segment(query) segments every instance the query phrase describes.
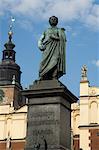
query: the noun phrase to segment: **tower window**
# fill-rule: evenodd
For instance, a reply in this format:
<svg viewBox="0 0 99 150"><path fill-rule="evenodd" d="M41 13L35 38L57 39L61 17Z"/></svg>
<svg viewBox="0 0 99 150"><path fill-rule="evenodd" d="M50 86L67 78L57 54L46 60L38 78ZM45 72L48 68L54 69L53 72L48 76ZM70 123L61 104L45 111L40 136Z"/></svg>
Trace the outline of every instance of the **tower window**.
<svg viewBox="0 0 99 150"><path fill-rule="evenodd" d="M8 58L8 52L5 53L5 58Z"/></svg>
<svg viewBox="0 0 99 150"><path fill-rule="evenodd" d="M10 57L8 57L12 59L12 56L13 58L11 51L10 53Z"/></svg>

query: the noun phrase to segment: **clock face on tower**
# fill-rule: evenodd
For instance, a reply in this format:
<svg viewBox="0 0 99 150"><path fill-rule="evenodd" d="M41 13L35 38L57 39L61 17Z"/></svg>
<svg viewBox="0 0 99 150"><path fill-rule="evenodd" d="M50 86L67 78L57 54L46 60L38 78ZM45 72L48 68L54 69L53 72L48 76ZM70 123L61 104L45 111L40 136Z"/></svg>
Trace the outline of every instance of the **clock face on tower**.
<svg viewBox="0 0 99 150"><path fill-rule="evenodd" d="M4 92L1 88L0 90L0 102L3 101L3 98L5 95L4 96Z"/></svg>

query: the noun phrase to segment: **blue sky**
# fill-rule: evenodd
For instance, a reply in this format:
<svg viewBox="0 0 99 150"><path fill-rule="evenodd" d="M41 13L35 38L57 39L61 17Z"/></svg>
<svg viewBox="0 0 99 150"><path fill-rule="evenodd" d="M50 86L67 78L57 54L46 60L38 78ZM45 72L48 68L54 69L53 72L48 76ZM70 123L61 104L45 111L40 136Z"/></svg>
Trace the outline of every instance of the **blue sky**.
<svg viewBox="0 0 99 150"><path fill-rule="evenodd" d="M66 67L67 73L60 79L68 88L70 90L77 96L79 96L79 85L81 78L81 69L82 65L86 64L88 68L88 80L90 81L90 85L95 86L99 86L99 77L98 79L99 71L99 1L97 0L53 0L16 0L0 0L0 60L2 57L2 51L4 48L4 44L9 39L7 34L9 29L10 16L14 16L16 20L14 24L13 33L14 31L13 40L16 46L15 48L16 54L16 62L20 65L22 73L21 82L24 88L29 86L29 84L32 84L34 80L38 79L38 74L39 66L41 58L41 53L37 46L37 42L40 36L45 29L49 27L48 20L49 16L55 15L59 18L59 22L58 26L66 29L67 42L66 49Z"/></svg>

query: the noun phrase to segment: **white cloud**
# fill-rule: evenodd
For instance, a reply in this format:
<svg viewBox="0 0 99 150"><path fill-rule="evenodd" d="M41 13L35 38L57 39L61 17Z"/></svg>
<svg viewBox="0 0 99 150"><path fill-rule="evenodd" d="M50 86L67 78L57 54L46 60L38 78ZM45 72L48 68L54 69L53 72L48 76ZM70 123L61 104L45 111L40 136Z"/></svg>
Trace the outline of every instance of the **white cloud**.
<svg viewBox="0 0 99 150"><path fill-rule="evenodd" d="M18 20L17 22L20 26L21 27L29 31L33 31L33 29L34 29L32 24L31 21L27 20L21 20L23 21Z"/></svg>
<svg viewBox="0 0 99 150"><path fill-rule="evenodd" d="M68 22L76 20L79 21L88 26L96 29L99 30L99 5L97 4L95 4L95 0L53 0L16 0L0 0L0 15L2 15L6 13L8 11L15 15L22 16L26 16L24 17L30 20L38 20L42 19L43 20L48 18L49 16L54 15L58 16L61 21Z"/></svg>
<svg viewBox="0 0 99 150"><path fill-rule="evenodd" d="M95 60L91 63L97 66L98 68L99 66L99 60Z"/></svg>

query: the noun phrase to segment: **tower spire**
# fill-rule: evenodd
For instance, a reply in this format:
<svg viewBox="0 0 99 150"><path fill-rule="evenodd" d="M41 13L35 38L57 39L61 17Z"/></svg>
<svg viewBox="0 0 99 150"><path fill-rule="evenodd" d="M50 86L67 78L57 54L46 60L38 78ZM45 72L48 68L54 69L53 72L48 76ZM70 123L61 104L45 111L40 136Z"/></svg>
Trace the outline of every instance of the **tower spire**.
<svg viewBox="0 0 99 150"><path fill-rule="evenodd" d="M6 48L3 52L3 58L2 59L3 61L10 60L15 62L15 51L13 50L15 46L14 42L13 44L12 41L12 37L13 33L12 28L13 30L13 24L15 21L15 20L12 16L10 19L9 32L8 33L9 39L7 43L5 43L4 47Z"/></svg>
<svg viewBox="0 0 99 150"><path fill-rule="evenodd" d="M3 50L2 61L0 65L0 85L8 85L8 84L12 85L12 80L15 75L15 84L16 82L18 86L19 84L19 87L21 87L20 80L21 75L20 66L15 63L15 56L16 52L14 50L15 45L12 41L12 37L13 33L12 31L13 27L13 22L16 20L12 17L10 17L10 23L8 33L8 40L4 45L5 49Z"/></svg>
<svg viewBox="0 0 99 150"><path fill-rule="evenodd" d="M12 40L13 31L12 33L13 23L15 20L15 19L11 17L10 22L8 33L8 40L5 44L4 46L5 48L3 51L2 62L1 60L0 67L0 88L3 89L5 98L6 98L6 102L4 103L9 104L13 104L14 108L17 109L21 106L19 105L23 105L22 97L20 89L21 90L22 90L21 81L20 83L21 78L21 74L20 67L15 61L15 54L16 52L14 50L15 45L12 41ZM7 142L8 146L7 145L7 149L11 149L10 145L9 147L10 142ZM4 98L2 103L3 103L5 99ZM10 96L9 94L10 92Z"/></svg>
<svg viewBox="0 0 99 150"><path fill-rule="evenodd" d="M9 37L9 41L10 43L12 38L13 32L13 23L15 22L15 18L11 16L10 19L9 32L8 33Z"/></svg>

